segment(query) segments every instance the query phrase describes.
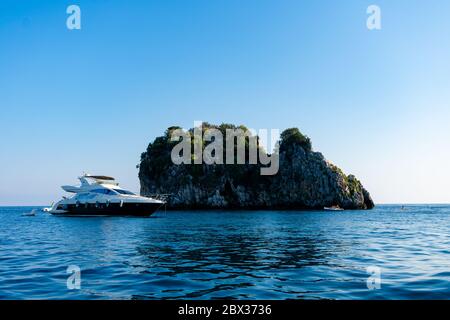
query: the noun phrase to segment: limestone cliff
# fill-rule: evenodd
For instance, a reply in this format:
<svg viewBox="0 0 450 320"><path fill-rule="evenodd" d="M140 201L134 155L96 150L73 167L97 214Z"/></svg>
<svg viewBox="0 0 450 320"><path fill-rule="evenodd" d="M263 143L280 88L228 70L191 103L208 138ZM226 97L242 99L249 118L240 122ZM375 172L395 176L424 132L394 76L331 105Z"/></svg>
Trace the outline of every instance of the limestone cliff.
<svg viewBox="0 0 450 320"><path fill-rule="evenodd" d="M172 163L170 154L175 142L170 142L170 131L179 127L170 127L164 135L155 139L141 156L139 176L142 196L161 193L170 194L167 208L180 209L322 209L326 206L338 205L345 209L370 209L374 207L373 201L358 179L352 175L346 175L337 167L325 159L321 153L312 151L310 139L302 134L297 128L287 129L282 133L279 148L279 172L272 176L260 176L260 164L229 165L223 164L186 164L176 165ZM215 126L205 123L203 129L214 127L223 131L227 128L237 128L232 125Z"/></svg>

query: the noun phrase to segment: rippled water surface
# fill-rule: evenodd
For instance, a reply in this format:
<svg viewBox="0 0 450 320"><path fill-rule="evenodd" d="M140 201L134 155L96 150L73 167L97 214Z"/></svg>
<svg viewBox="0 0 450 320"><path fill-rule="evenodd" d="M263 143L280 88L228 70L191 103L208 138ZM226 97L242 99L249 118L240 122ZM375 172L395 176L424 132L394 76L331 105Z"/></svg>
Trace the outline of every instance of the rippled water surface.
<svg viewBox="0 0 450 320"><path fill-rule="evenodd" d="M33 208L15 207L0 207L0 299L159 299L163 298L204 299L229 298L262 299L406 299L433 298L446 299L450 297L450 206L430 206L379 206L371 211L347 211L338 213L265 211L251 212L159 212L150 218L132 218L102 217L82 218L56 217L40 212L34 217L21 216ZM70 264L81 267L81 289L67 290L67 268ZM368 266L381 268L381 289L369 290L367 286Z"/></svg>

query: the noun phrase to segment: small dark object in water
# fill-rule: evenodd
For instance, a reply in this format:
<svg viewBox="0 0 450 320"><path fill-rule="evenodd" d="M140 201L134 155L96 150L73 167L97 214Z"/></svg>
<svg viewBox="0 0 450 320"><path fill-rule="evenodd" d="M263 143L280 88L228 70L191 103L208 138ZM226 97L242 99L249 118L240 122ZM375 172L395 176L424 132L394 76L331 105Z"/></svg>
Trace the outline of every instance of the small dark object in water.
<svg viewBox="0 0 450 320"><path fill-rule="evenodd" d="M27 213L23 213L22 216L36 216L36 209L31 210L33 211Z"/></svg>

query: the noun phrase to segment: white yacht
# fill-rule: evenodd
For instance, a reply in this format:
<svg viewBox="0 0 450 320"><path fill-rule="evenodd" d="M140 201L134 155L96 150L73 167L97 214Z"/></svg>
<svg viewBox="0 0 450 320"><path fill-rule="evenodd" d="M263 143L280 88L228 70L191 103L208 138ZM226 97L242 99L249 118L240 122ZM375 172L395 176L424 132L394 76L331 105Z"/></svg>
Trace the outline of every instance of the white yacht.
<svg viewBox="0 0 450 320"><path fill-rule="evenodd" d="M100 176L86 174L78 178L81 182L80 187L72 186L61 186L67 192L76 194L70 198L64 197L47 210L52 214L57 215L83 215L87 216L98 215L144 216L149 216L166 203L164 199L143 197L121 188L114 178L106 176Z"/></svg>

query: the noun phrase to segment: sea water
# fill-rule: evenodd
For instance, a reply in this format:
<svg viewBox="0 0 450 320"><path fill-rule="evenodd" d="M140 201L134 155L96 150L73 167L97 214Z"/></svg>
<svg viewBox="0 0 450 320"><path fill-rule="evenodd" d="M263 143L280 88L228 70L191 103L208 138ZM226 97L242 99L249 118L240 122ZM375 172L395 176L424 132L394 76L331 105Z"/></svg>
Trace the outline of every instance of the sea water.
<svg viewBox="0 0 450 320"><path fill-rule="evenodd" d="M149 218L107 217L59 217L40 211L34 216L22 216L36 207L0 207L0 299L217 299L221 298L250 299L444 299L450 298L450 206L438 205L380 205L370 211L317 212L271 211L160 211Z"/></svg>

